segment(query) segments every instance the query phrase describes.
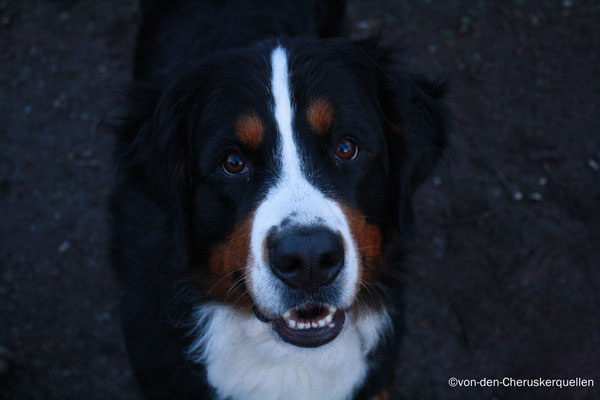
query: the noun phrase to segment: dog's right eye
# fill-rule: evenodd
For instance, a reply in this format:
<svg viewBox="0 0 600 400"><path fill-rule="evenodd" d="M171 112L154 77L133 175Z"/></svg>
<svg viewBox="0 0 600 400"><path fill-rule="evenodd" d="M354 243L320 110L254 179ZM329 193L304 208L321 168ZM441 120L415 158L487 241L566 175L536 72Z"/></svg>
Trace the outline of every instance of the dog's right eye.
<svg viewBox="0 0 600 400"><path fill-rule="evenodd" d="M338 159L343 160L351 160L355 159L358 153L358 147L354 141L348 138L343 138L337 143L335 151L335 155Z"/></svg>
<svg viewBox="0 0 600 400"><path fill-rule="evenodd" d="M229 175L236 175L241 174L247 171L247 166L245 161L241 155L237 152L230 152L224 159L222 163L222 167L225 173Z"/></svg>

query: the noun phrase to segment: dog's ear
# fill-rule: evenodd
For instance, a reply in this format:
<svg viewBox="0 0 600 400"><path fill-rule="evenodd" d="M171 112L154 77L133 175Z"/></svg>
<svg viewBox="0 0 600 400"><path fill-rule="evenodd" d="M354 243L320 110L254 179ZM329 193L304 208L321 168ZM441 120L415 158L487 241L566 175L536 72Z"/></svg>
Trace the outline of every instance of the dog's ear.
<svg viewBox="0 0 600 400"><path fill-rule="evenodd" d="M126 173L119 175L136 182L142 182L145 194L154 198L169 199L191 182L192 144L192 117L200 107L197 94L199 90L191 90L192 84L186 79L172 85L164 87L153 84L133 84L128 92L128 106L118 126L116 137L116 159L120 161L119 168L124 168Z"/></svg>
<svg viewBox="0 0 600 400"><path fill-rule="evenodd" d="M375 63L378 90L377 95L381 113L382 125L387 137L391 192L391 204L398 230L404 239L413 239L415 232L415 220L412 201L413 194L424 181L439 161L448 143L449 112L442 100L448 91L446 82L439 82L428 79L422 75L406 73L399 59L399 52L392 47L387 47L381 44L379 39L361 41L360 46L366 50Z"/></svg>

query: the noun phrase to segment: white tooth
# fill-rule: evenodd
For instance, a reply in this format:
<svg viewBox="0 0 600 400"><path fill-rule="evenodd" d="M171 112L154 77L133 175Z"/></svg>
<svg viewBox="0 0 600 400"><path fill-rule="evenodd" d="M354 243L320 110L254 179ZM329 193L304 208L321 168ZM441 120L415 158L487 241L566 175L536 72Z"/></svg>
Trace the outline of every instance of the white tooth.
<svg viewBox="0 0 600 400"><path fill-rule="evenodd" d="M298 328L301 329L305 329L305 324L301 322L298 323Z"/></svg>
<svg viewBox="0 0 600 400"><path fill-rule="evenodd" d="M334 314L336 312L337 308L338 307L332 307L334 306L330 307L329 308L329 314Z"/></svg>
<svg viewBox="0 0 600 400"><path fill-rule="evenodd" d="M318 323L313 321L311 324L312 328L316 328L318 327Z"/></svg>
<svg viewBox="0 0 600 400"><path fill-rule="evenodd" d="M282 317L285 319L290 319L291 313L291 311L285 311L287 312L283 313Z"/></svg>
<svg viewBox="0 0 600 400"><path fill-rule="evenodd" d="M296 327L296 321L292 320L293 319L288 319L287 322L288 322L288 326L293 329L297 328Z"/></svg>
<svg viewBox="0 0 600 400"><path fill-rule="evenodd" d="M328 314L325 318L324 320L327 324L331 322L332 320L332 314Z"/></svg>
<svg viewBox="0 0 600 400"><path fill-rule="evenodd" d="M322 319L318 321L318 325L319 327L323 327L327 324L326 323L325 319Z"/></svg>

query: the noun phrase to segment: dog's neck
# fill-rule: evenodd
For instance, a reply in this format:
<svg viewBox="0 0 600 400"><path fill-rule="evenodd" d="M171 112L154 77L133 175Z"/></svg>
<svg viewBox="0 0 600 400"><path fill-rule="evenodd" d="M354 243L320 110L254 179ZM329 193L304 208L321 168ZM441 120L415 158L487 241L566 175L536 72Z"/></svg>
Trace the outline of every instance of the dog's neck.
<svg viewBox="0 0 600 400"><path fill-rule="evenodd" d="M342 332L333 342L317 348L301 348L286 343L277 338L270 325L260 321L253 315L240 312L228 306L209 304L199 307L196 316L197 327L193 334L197 337L188 351L192 360L205 365L209 382L221 399L267 400L322 399L339 400L351 398L358 385L363 382L369 368L367 356L389 329L391 321L385 311L364 311L357 315L349 313Z"/></svg>

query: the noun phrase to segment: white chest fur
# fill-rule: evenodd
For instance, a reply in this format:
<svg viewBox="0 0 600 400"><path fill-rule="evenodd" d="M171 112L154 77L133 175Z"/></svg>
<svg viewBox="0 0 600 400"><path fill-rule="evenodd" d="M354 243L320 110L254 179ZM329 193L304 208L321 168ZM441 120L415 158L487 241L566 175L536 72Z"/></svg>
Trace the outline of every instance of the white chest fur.
<svg viewBox="0 0 600 400"><path fill-rule="evenodd" d="M203 326L189 352L191 359L205 364L209 382L217 391L220 398L231 398L237 400L337 400L348 399L363 380L367 371L366 355L374 347L389 325L389 318L386 313L366 313L357 318L347 315L345 325L339 336L332 342L317 348L301 348L286 343L277 338L270 325L261 322L252 315L243 314L223 305L204 305L197 312L199 326Z"/></svg>

